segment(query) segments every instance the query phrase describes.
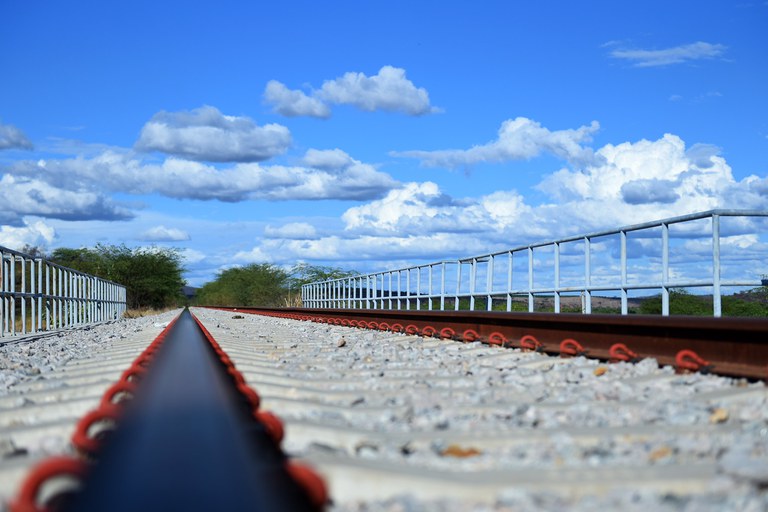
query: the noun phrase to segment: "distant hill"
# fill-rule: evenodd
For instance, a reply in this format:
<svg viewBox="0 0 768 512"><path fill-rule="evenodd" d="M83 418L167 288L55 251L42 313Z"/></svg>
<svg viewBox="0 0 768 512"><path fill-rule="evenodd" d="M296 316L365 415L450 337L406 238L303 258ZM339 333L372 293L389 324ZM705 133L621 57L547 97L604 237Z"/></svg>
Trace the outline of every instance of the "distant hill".
<svg viewBox="0 0 768 512"><path fill-rule="evenodd" d="M186 285L182 287L182 293L186 298L191 300L192 299L196 296L197 292L200 288L196 287L187 286Z"/></svg>

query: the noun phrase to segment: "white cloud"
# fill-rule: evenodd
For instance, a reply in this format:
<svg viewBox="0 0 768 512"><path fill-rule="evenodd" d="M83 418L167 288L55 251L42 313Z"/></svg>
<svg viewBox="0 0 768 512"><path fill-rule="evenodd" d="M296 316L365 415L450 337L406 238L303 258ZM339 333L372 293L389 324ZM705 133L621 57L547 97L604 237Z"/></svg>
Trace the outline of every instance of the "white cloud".
<svg viewBox="0 0 768 512"><path fill-rule="evenodd" d="M300 260L309 261L343 261L347 266L352 262L398 258L412 259L433 258L437 254L444 256L466 254L468 248L464 244L463 238L456 235L439 233L413 237L364 235L353 239L331 236L315 240L266 240L250 251L242 251L235 254L234 260L242 263L255 262L288 262Z"/></svg>
<svg viewBox="0 0 768 512"><path fill-rule="evenodd" d="M358 163L345 152L337 148L332 150L323 150L309 149L302 160L303 164L309 167L326 170L334 170L346 168L353 164Z"/></svg>
<svg viewBox="0 0 768 512"><path fill-rule="evenodd" d="M168 228L162 225L160 225L149 229L142 233L141 239L145 241L153 241L157 242L162 241L183 241L190 240L190 235L185 231L175 228Z"/></svg>
<svg viewBox="0 0 768 512"><path fill-rule="evenodd" d="M188 248L183 248L180 253L182 258L186 264L193 264L198 263L206 259L206 254L200 251L194 249Z"/></svg>
<svg viewBox="0 0 768 512"><path fill-rule="evenodd" d="M402 112L412 115L422 115L437 111L430 104L428 92L423 88L417 88L407 77L404 69L390 66L383 66L376 75L369 77L362 73L349 72L338 78L324 82L317 96L330 103L351 105L365 111L374 111L378 110Z"/></svg>
<svg viewBox="0 0 768 512"><path fill-rule="evenodd" d="M266 226L264 230L264 236L268 238L293 239L313 239L317 237L317 233L315 227L308 223L302 222L298 222L294 223L289 223L278 227Z"/></svg>
<svg viewBox="0 0 768 512"><path fill-rule="evenodd" d="M377 111L399 112L416 116L439 112L441 110L431 106L428 92L423 88L417 88L407 77L404 69L391 66L383 66L376 75L368 76L359 72L347 72L342 76L332 80L326 80L319 90L313 91L311 97L299 90L290 90L280 82L273 80L268 83L264 95L265 101L273 106L274 111L287 116L309 116L327 119L331 114L329 105L349 105L368 112Z"/></svg>
<svg viewBox="0 0 768 512"><path fill-rule="evenodd" d="M599 124L594 120L590 125L574 129L551 131L537 122L524 117L503 121L499 130L497 139L484 145L478 145L466 150L456 149L429 151L417 150L391 153L395 156L416 158L421 160L422 165L430 167L439 167L454 168L474 165L480 163L494 163L533 158L544 152L550 153L572 163L585 164L594 163L594 154L591 148L585 147L581 144L591 141L591 137L599 128Z"/></svg>
<svg viewBox="0 0 768 512"><path fill-rule="evenodd" d="M760 193L760 179L753 175L737 182L725 159L713 153L714 149L710 147L705 158L698 151L688 152L683 141L678 136L667 134L655 141L642 140L634 143L627 142L616 145L606 145L595 153L604 160L603 164L576 171L564 169L545 177L537 188L556 201L547 207L537 207L537 212L548 212L552 220L547 222L543 215L539 221L555 230L560 222L573 232L632 224L717 208L752 209L767 209L768 198Z"/></svg>
<svg viewBox="0 0 768 512"><path fill-rule="evenodd" d="M0 204L4 205L0 213L0 222L17 225L21 222L22 218L29 215L66 220L124 220L132 217L131 213L124 208L114 204L110 199L101 194L79 186L69 189L64 189L37 178L5 174L0 177Z"/></svg>
<svg viewBox="0 0 768 512"><path fill-rule="evenodd" d="M399 185L392 177L350 157L347 167L330 171L319 168L296 166L265 166L255 163L245 163L222 169L198 162L169 158L160 164L146 164L127 155L108 151L93 158L79 158L63 160L49 160L43 165L31 162L17 163L12 170L17 175L34 176L60 188L88 190L98 188L136 194L158 193L168 197L205 200L215 199L228 202L263 199L272 200L318 200L325 199L366 200L379 197Z"/></svg>
<svg viewBox="0 0 768 512"><path fill-rule="evenodd" d="M704 144L698 143L692 145L690 148L686 150L686 155L692 162L696 166L703 169L711 167L716 164L713 157L718 156L722 150L718 147L710 144Z"/></svg>
<svg viewBox="0 0 768 512"><path fill-rule="evenodd" d="M32 149L33 145L22 131L14 126L0 123L0 150L7 149Z"/></svg>
<svg viewBox="0 0 768 512"><path fill-rule="evenodd" d="M303 91L297 90L289 90L285 85L280 82L275 80L270 80L267 85L264 94L264 98L267 103L273 105L273 110L281 115L289 117L302 116L307 116L325 119L331 116L330 108L319 99L307 96Z"/></svg>
<svg viewBox="0 0 768 512"><path fill-rule="evenodd" d="M668 204L673 203L680 198L679 194L674 190L677 184L673 181L660 179L641 179L630 181L623 184L620 189L622 198L626 203L631 204L663 203Z"/></svg>
<svg viewBox="0 0 768 512"><path fill-rule="evenodd" d="M706 59L711 59L722 56L725 52L727 47L721 44L713 44L699 41L699 42L658 50L628 49L616 49L610 52L611 57L627 60L633 63L635 67L646 67L663 66L683 63L691 61Z"/></svg>
<svg viewBox="0 0 768 512"><path fill-rule="evenodd" d="M499 191L476 198L456 198L448 196L435 182L407 183L379 199L348 208L342 216L345 230L328 236L261 240L253 250L237 254L238 261L260 261L260 256L269 255L270 261L281 262L301 260L345 262L348 266L355 262L413 259L431 260L484 253L542 240L547 240L718 208L768 210L768 177L751 176L739 181L734 178L730 167L713 146L693 146L688 149L679 137L668 134L655 141L644 140L604 146L596 152L595 163L578 170L563 169L545 177L537 187L550 198L534 206L515 190ZM751 225L734 227L730 222L729 233L723 232L724 236L741 236L737 244L748 245L751 241L743 236L754 229Z"/></svg>
<svg viewBox="0 0 768 512"><path fill-rule="evenodd" d="M291 143L291 136L288 128L277 124L258 126L250 118L223 115L217 108L206 106L187 112L158 112L143 126L139 139L135 145L136 149L143 151L158 151L172 155L195 160L218 162L252 162L265 160L285 152Z"/></svg>
<svg viewBox="0 0 768 512"><path fill-rule="evenodd" d="M342 216L347 232L357 234L398 234L402 236L419 236L425 232L434 233L470 233L472 237L478 235L487 236L492 233L500 233L513 224L529 211L529 207L525 205L522 197L516 191L500 191L478 198L455 199L442 192L437 184L430 182L405 184L402 188L390 191L385 198L362 205L349 208Z"/></svg>
<svg viewBox="0 0 768 512"><path fill-rule="evenodd" d="M0 245L11 249L20 250L23 246L45 247L52 242L55 236L55 231L53 228L41 221L37 221L31 222L25 219L23 225L19 227L7 225L0 225Z"/></svg>

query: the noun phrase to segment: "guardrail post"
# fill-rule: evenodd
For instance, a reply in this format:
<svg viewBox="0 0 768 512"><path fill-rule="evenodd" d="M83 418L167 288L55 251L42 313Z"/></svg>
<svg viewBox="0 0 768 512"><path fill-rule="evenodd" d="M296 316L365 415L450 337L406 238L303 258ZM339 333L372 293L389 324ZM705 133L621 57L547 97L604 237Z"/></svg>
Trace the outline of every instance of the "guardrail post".
<svg viewBox="0 0 768 512"><path fill-rule="evenodd" d="M592 293L590 288L592 283L591 280L591 240L589 236L584 237L585 249L585 282L584 299L583 312L587 314L592 314Z"/></svg>
<svg viewBox="0 0 768 512"><path fill-rule="evenodd" d="M494 267L494 257L492 254L489 258L488 263L486 284L487 288L487 311L492 311L493 301L493 295L492 297L493 289Z"/></svg>
<svg viewBox="0 0 768 512"><path fill-rule="evenodd" d="M461 278L462 270L462 265L461 261L457 261L457 266L456 289L456 293L454 303L454 311L458 311L460 308Z"/></svg>
<svg viewBox="0 0 768 512"><path fill-rule="evenodd" d="M433 264L428 265L428 310L431 311L433 310Z"/></svg>
<svg viewBox="0 0 768 512"><path fill-rule="evenodd" d="M528 312L534 312L535 307L534 300L533 288L534 284L534 254L533 247L528 246L528 251Z"/></svg>
<svg viewBox="0 0 768 512"><path fill-rule="evenodd" d="M669 224L663 223L661 227L662 229L662 316L669 316L670 312L670 297L668 284L669 280Z"/></svg>
<svg viewBox="0 0 768 512"><path fill-rule="evenodd" d="M628 315L628 304L627 281L627 232L622 230L620 233L620 251L621 281L621 315Z"/></svg>
<svg viewBox="0 0 768 512"><path fill-rule="evenodd" d="M469 285L470 301L470 311L474 311L475 309L476 278L477 268L477 259L473 258L470 263L470 281Z"/></svg>
<svg viewBox="0 0 768 512"><path fill-rule="evenodd" d="M443 260L441 263L441 276L440 299L440 309L441 311L445 310L445 304L446 282L446 264Z"/></svg>
<svg viewBox="0 0 768 512"><path fill-rule="evenodd" d="M721 263L720 258L720 216L716 214L712 216L712 231L713 253L713 313L715 317L721 317L722 313L721 292L721 286L720 282L721 276L720 267Z"/></svg>
<svg viewBox="0 0 768 512"><path fill-rule="evenodd" d="M560 280L560 244L556 241L554 244L554 312L558 314L561 310L561 303Z"/></svg>
<svg viewBox="0 0 768 512"><path fill-rule="evenodd" d="M513 251L507 251L508 259L507 280L506 311L511 313L512 309L512 297L513 275Z"/></svg>

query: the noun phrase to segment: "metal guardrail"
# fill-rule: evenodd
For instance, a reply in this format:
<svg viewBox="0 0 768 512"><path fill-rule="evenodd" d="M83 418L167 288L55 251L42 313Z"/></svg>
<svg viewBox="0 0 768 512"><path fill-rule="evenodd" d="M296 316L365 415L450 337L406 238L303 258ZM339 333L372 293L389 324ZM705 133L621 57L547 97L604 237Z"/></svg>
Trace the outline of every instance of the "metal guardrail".
<svg viewBox="0 0 768 512"><path fill-rule="evenodd" d="M126 310L126 290L124 286L56 264L39 257L32 256L0 246L0 337L23 335L103 322L120 318Z"/></svg>
<svg viewBox="0 0 768 512"><path fill-rule="evenodd" d="M758 240L768 234L768 211L719 209L523 246L498 252L449 261L443 261L393 270L307 284L302 287L303 306L307 308L468 310L492 310L502 302L506 311L513 311L513 302L527 299L527 310L533 313L537 297L551 297L554 312L561 312L561 297L580 294L583 313L592 313L593 294L598 291L621 298L621 314L628 314L630 293L637 291L657 291L661 293L663 315L669 315L670 291L679 288L710 288L713 299L713 316L722 315L722 290L727 287L761 287L760 274L744 275L745 260L749 259L754 265L764 265L762 272L768 273L768 255L764 252L747 257L738 250L724 259L721 250L722 241L746 236ZM722 278L724 260L741 275L730 278ZM721 221L725 218L736 218L725 234L721 230ZM601 271L596 272L597 262L603 263ZM677 237L669 235L673 225ZM630 260L635 261L637 269L629 265ZM618 257L609 257L612 248Z"/></svg>

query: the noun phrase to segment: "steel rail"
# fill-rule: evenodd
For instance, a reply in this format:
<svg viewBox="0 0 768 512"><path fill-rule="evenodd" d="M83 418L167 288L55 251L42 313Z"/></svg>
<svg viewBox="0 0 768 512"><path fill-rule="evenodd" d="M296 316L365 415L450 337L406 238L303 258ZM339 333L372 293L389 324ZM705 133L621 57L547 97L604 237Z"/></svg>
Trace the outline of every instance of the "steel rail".
<svg viewBox="0 0 768 512"><path fill-rule="evenodd" d="M217 308L338 324L457 339L474 340L517 348L530 348L551 354L580 355L606 360L654 357L662 364L673 365L681 369L706 371L722 375L764 380L768 378L768 320L751 318L667 317L644 315L627 316L536 313L362 310L356 309L254 308L241 307L237 308ZM620 352L615 348L620 344L624 346Z"/></svg>
<svg viewBox="0 0 768 512"><path fill-rule="evenodd" d="M273 441L263 425L252 418L250 407L237 390L201 329L186 309L170 329L137 388L134 399L128 404L115 429L99 449L97 462L85 478L81 492L75 494L66 510L156 511L179 510L193 511L212 510L243 511L316 510L303 490L287 473L285 456Z"/></svg>

